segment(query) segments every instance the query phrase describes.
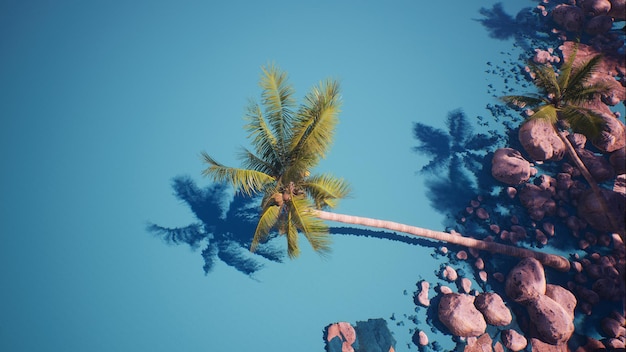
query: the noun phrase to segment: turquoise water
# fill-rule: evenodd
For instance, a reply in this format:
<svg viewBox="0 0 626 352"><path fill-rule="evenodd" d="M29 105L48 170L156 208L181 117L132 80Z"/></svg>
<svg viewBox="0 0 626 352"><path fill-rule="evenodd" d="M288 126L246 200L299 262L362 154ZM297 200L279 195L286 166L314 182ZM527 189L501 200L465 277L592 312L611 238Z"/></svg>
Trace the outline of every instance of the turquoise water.
<svg viewBox="0 0 626 352"><path fill-rule="evenodd" d="M0 155L4 166L0 179L0 275L4 283L0 296L0 351L250 351L323 351L323 328L332 322L387 318L398 344L395 351L406 351L414 328L429 329L425 309L415 311L412 295L420 279L433 280L445 258L433 256L439 244L417 245L377 238L333 235L333 254L321 259L303 242L301 258L283 263L259 260L264 267L251 278L218 260L206 276L200 248L194 251L185 245L169 246L145 229L148 222L167 227L186 226L199 221L185 203L173 196L172 178L187 175L200 190L211 184L199 174L203 167L199 155L204 149L224 164L236 165L236 148L247 143L242 118L247 99L259 97L258 79L261 65L274 61L287 71L300 97L321 79L332 77L341 80L344 104L333 149L317 171L329 171L350 181L355 194L341 203L338 212L390 220L444 231L447 215L431 207L426 175L418 172L431 158L414 152L413 123L419 122L444 130L447 114L460 108L472 123L477 116L488 116L487 104L496 104L487 84L501 84L499 76L487 73L489 61L504 66L518 55L512 39L494 40L478 20L480 7L491 8L496 1L448 1L445 6L408 1L320 2L299 5L289 1L251 2L165 1L105 2L59 1L5 1L0 4L0 110ZM529 0L502 5L510 15L537 4ZM450 336L428 331L430 337L450 349L453 344Z"/></svg>

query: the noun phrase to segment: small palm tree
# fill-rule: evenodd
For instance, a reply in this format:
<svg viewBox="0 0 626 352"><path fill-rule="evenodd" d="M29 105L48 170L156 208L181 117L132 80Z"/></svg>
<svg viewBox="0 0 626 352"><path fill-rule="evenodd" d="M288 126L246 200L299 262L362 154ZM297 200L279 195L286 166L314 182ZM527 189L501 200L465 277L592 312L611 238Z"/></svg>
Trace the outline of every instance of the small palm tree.
<svg viewBox="0 0 626 352"><path fill-rule="evenodd" d="M255 102L249 105L246 116L247 121L246 128L250 135L256 154L244 148L241 155L244 168L233 168L221 164L206 153L202 153L204 161L209 165L202 173L215 181L229 183L237 190L249 195L262 194L260 217L251 244L252 251L274 231L286 236L288 255L292 258L299 256L298 236L301 231L316 252L323 254L330 251L328 229L323 220L333 221L392 230L475 248L520 257L535 257L546 265L562 270L569 270L569 261L562 257L446 233L375 219L332 213L323 209L336 207L337 201L349 195L349 186L344 180L328 174L312 175L311 171L326 154L331 144L341 102L338 83L332 80L322 82L305 96L303 104L296 108L293 96L294 91L287 81L287 76L274 65L262 69L261 83L263 108Z"/></svg>
<svg viewBox="0 0 626 352"><path fill-rule="evenodd" d="M619 227L609 211L604 197L601 192L600 188L567 137L567 130L583 134L591 139L597 138L605 124L600 114L587 106L611 89L608 85L601 83L589 83L590 79L599 65L601 58L600 54L577 67L573 66L577 51L576 47L571 56L561 67L559 75L551 65L537 65L531 62L529 65L534 77L534 82L539 90L538 94L504 96L501 99L518 107L532 109L529 119L543 119L551 124L555 132L563 142L569 155L587 181L599 201L613 228L617 231Z"/></svg>

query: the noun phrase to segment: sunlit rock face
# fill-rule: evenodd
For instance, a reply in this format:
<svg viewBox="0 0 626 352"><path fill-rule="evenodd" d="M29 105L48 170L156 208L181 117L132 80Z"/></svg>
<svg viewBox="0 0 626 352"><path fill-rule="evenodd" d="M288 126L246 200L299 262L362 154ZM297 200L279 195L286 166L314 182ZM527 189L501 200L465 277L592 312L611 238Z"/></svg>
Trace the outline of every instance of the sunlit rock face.
<svg viewBox="0 0 626 352"><path fill-rule="evenodd" d="M502 148L495 151L492 161L492 174L495 179L509 185L517 185L525 182L529 180L531 175L531 170L530 163L525 159L523 157L519 151L511 148Z"/></svg>
<svg viewBox="0 0 626 352"><path fill-rule="evenodd" d="M525 122L520 128L518 134L518 138L524 149L532 159L538 161L555 160L561 160L566 152L565 145L555 131L553 127L549 122L539 119L532 119Z"/></svg>

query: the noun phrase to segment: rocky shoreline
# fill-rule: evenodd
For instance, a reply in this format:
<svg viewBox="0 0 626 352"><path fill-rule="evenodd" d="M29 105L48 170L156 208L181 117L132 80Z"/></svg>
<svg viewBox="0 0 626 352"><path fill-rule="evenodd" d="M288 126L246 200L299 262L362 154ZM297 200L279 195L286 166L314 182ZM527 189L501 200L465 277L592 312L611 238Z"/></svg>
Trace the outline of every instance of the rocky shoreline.
<svg viewBox="0 0 626 352"><path fill-rule="evenodd" d="M493 204L489 204L487 195L472 199L459 218L460 227L470 221L487 230L487 235L478 235L478 239L547 249L551 246L569 254L572 269L567 273L550 275L539 262L531 258L522 259L508 270L493 263L490 255L460 248L439 247L437 255L450 257L450 263L441 267L439 278L453 286L421 280L414 295L417 309L428 309L443 326L444 333L455 336L458 351L624 351L626 334L624 311L626 290L624 279L626 263L624 240L624 221L626 197L626 128L617 113L613 113L609 106L623 104L626 97L624 33L615 33L614 23L626 21L626 5L624 0L589 0L558 4L545 0L535 8L535 14L553 26L552 32L562 44L556 49L535 48L532 59L536 64L558 66L575 54L574 66L599 54L603 56L599 68L591 80L611 85L610 92L588 105L602 115L605 127L597 138L589 141L582 135L572 134L567 136L597 183L604 185L602 192L617 223L609 223L600 205L574 163L568 159L565 146L552 127L539 120L527 120L519 127L517 135L521 148L504 147L495 151L491 160L491 175L502 184L507 200L521 205L525 214L512 214L503 221L503 216L495 216ZM370 349L358 343L358 334L351 334L348 323L330 324L326 329L327 351L394 351L394 345ZM414 329L413 342L421 350L439 350L439 346L429 340L428 332L421 328ZM581 321L594 325L596 335L577 329ZM461 275L458 268L471 263L473 275ZM337 337L351 336L332 348L329 342ZM480 288L472 288L472 276Z"/></svg>

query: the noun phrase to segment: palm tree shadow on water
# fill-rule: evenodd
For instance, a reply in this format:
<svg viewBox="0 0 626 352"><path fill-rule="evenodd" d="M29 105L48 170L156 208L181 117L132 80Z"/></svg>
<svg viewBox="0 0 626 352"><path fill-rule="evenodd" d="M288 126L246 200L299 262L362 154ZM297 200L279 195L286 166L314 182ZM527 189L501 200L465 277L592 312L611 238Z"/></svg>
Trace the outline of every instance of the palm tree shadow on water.
<svg viewBox="0 0 626 352"><path fill-rule="evenodd" d="M186 244L195 251L204 245L201 253L205 263L203 267L205 274L209 274L218 260L244 274L253 278L255 273L262 269L267 261L280 263L284 261L286 249L271 240L278 235L272 235L266 242L259 245L254 253L249 251L259 214L259 200L236 192L233 196L225 184L213 184L201 189L189 176L179 176L172 179L172 186L175 197L184 202L199 221L183 227L165 227L149 222L147 226L147 231L162 239L166 243L170 245ZM436 243L415 237L409 237L386 231L376 231L353 227L329 227L330 235L348 235L392 240L414 245L435 247Z"/></svg>

